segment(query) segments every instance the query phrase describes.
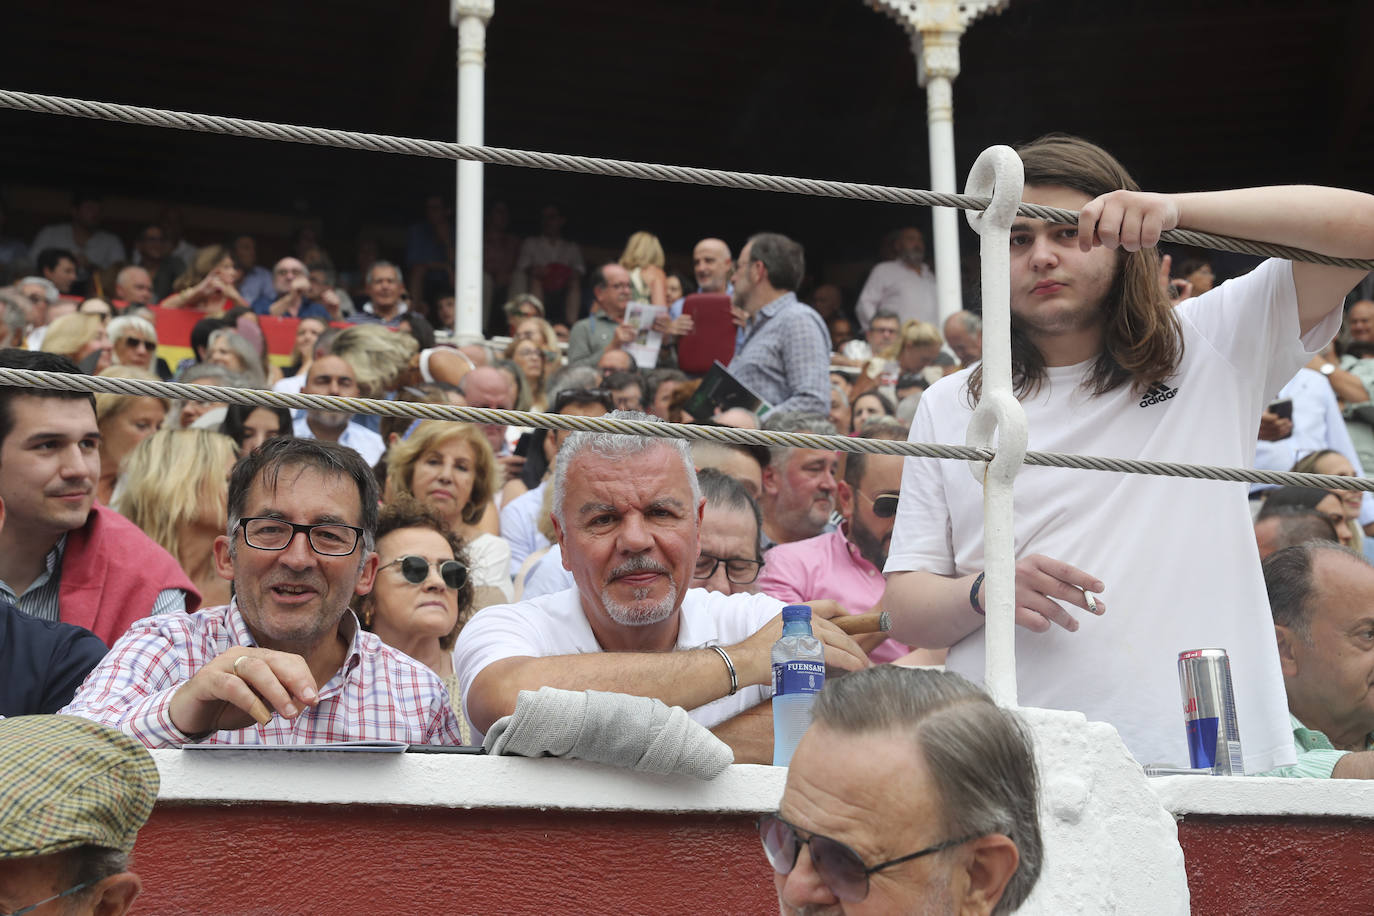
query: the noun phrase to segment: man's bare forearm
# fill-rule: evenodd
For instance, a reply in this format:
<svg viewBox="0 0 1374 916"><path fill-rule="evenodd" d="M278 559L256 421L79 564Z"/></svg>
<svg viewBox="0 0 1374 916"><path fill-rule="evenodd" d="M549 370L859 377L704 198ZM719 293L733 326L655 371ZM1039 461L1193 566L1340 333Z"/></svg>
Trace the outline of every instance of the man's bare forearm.
<svg viewBox="0 0 1374 916"><path fill-rule="evenodd" d="M1337 368L1327 378L1336 396L1347 405L1366 403L1370 400L1368 391L1362 381L1351 372Z"/></svg>
<svg viewBox="0 0 1374 916"><path fill-rule="evenodd" d="M983 619L970 607L969 594L975 575L955 578L917 571L895 572L889 576L880 606L891 614L893 626L889 636L913 647L941 649L954 645L982 625Z"/></svg>
<svg viewBox="0 0 1374 916"><path fill-rule="evenodd" d="M711 729L712 733L731 747L734 754L734 763L771 765L773 758L773 722L771 701L763 701Z"/></svg>
<svg viewBox="0 0 1374 916"><path fill-rule="evenodd" d="M1369 779L1374 778L1374 751L1361 751L1347 754L1338 760L1332 772L1332 778L1357 779Z"/></svg>

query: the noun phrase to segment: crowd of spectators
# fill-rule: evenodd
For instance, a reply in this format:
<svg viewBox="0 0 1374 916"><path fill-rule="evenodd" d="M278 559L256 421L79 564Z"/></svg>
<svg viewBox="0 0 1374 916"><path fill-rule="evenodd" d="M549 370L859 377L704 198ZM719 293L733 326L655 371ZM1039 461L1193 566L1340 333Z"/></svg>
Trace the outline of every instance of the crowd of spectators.
<svg viewBox="0 0 1374 916"><path fill-rule="evenodd" d="M758 233L739 246L708 238L695 245L692 271L669 271L661 242L650 232L633 233L618 259L588 268L554 206L541 213L540 235L522 242L510 233L504 205L495 205L487 229L487 291L507 298L493 313L501 333L476 342L453 337L452 213L435 197L409 232L405 257L394 264L373 247L351 284L306 231L277 262L259 266L257 239L244 233L196 248L186 240L174 209L124 243L101 227L100 200L76 198L70 223L44 229L31 247L10 246L9 285L1 288L3 365L122 378L592 416L618 411L670 421L758 427L765 412L767 428L904 438L897 404L913 405L924 386L956 366L933 325L880 311L864 342L840 352L831 343L825 317L848 314L839 286L818 286L819 311L797 297L806 273L802 244L778 233ZM86 398L8 388L0 402L4 442L29 433L22 420L61 417L66 427L48 431L81 457L53 462L39 488L67 493L61 517L12 495L17 479L0 486L10 512L4 535L27 545L0 568L5 612L43 621L48 639L79 622L112 648L124 637L155 638L130 624L142 617L177 654L210 618L168 630L172 614L203 613L261 646L285 646L238 585L233 557L276 534L245 525L236 506L259 481L233 493L235 468L284 441L333 443L368 468L382 513L370 536L381 561L347 601L361 628L415 658L444 681L462 740L473 738L452 659L459 632L477 610L563 591L576 585L554 521L553 482L568 431L400 419L318 409L297 410L155 396L96 395L88 419ZM824 451L697 443L690 452L707 502L687 584L713 593L814 601L821 616L862 613L875 606L897 485L856 463L846 478L843 456ZM726 371L761 399L756 408L693 398L704 377L677 367L677 344L694 334L696 294L729 296ZM765 574L767 551L778 543L832 543L826 557L838 577L866 577L865 594L842 596L822 586L826 571L808 563L808 580ZM142 558L71 611L64 602L68 586L96 575L74 567L124 553ZM69 701L90 665L83 663L37 708L7 708L0 713L50 712ZM166 344L165 319L174 312L197 316L184 349ZM309 454L270 465L272 481L287 468L338 469L340 459ZM269 353L266 321L285 320L293 336L290 353ZM907 656L908 646L867 636L880 661ZM101 715L111 717L111 691L128 689L125 672L102 684ZM656 309L647 328L626 320L632 302ZM656 354L635 349L651 330L662 341ZM139 602L120 610L112 602L133 592ZM87 557L97 527L103 556Z"/></svg>
<svg viewBox="0 0 1374 916"><path fill-rule="evenodd" d="M684 707L746 762L768 760L767 657L783 603L811 603L832 666L940 665L979 621L982 578L949 590L962 633L912 626L850 639L832 620L895 604L893 569L948 580L963 569L961 515L916 539L955 547L957 564L916 563L910 544L934 495L911 496L918 461L821 449L644 439L496 423L476 424L142 396L0 389L0 657L53 658L0 674L3 716L65 711L117 727L152 748L193 742L264 743L381 738L417 743L479 743L524 691L552 687L630 692ZM484 294L497 332L481 340L454 337L452 212L431 197L396 263L361 245L356 272L341 272L308 232L281 259L261 266L250 234L191 246L173 210L125 244L101 227L99 200L79 197L68 223L42 229L32 246L7 246L11 284L0 289L0 365L67 373L521 411L903 440L957 423L950 391L979 381L983 323L976 308L940 318L921 231L897 229L852 304L843 285L809 281L803 244L779 232L697 242L689 271L675 272L653 233L634 232L617 259L588 265L555 206L541 211L539 235L520 241L500 203L486 225ZM1313 608L1327 576L1371 579L1361 557L1374 529L1371 497L1335 491L1256 488L1251 495L1255 543L1230 547L1265 565L1295 730L1331 738L1300 772L1365 776L1367 763L1339 761L1374 735L1374 715L1346 708L1320 681L1322 643L1311 632L1339 614ZM1292 377L1273 378L1278 397L1244 423L1261 466L1359 476L1374 451L1374 301L1349 305L1343 330ZM1136 284L1168 308L1226 297L1207 260L1186 252ZM195 313L186 359L167 359L158 333L172 313ZM1068 566L1072 597L1046 595L1101 613L1100 584ZM1143 408L1171 400L1178 390L1160 382L1129 396ZM266 330L283 320L294 336L290 353L271 353ZM1300 569L1307 591L1281 594L1281 569ZM704 343L725 371L689 364ZM1033 247L1051 232L1035 222L1024 233ZM1020 359L1048 338L1019 339Z"/></svg>

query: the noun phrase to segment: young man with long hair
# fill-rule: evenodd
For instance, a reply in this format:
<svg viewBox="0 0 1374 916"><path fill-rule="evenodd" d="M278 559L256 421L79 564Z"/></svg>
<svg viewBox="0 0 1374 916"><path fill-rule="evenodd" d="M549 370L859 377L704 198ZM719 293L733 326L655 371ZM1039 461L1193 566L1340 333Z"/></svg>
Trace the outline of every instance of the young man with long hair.
<svg viewBox="0 0 1374 916"><path fill-rule="evenodd" d="M1159 281L1156 245L1162 231L1178 227L1290 245L1338 257L1374 258L1374 197L1344 190L1297 186L1169 195L1143 193L1110 153L1079 139L1056 134L1022 147L1027 202L1081 211L1076 225L1019 217L1011 232L1012 359L1015 390L1027 413L1031 449L1248 467L1252 460L1260 414L1274 394L1339 328L1343 296L1364 274L1357 270L1275 259L1174 309ZM1140 762L1187 762L1175 664L1180 650L1217 646L1229 650L1247 771L1260 772L1291 760L1292 750L1283 688L1243 484L1027 467L1016 482L1016 636L1019 700L1023 705L1078 710L1115 726ZM894 637L917 647L950 647L948 666L978 682L983 677L983 491L962 462L908 460L882 606L894 613ZM912 427L911 441L961 442L982 386L981 370L975 366L939 381L923 396Z"/></svg>

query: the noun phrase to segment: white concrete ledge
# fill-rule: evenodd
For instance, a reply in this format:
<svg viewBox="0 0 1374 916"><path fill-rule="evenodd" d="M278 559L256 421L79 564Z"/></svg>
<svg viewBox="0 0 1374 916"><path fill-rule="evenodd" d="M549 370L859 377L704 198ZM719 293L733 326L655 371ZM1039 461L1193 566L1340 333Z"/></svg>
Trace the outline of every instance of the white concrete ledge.
<svg viewBox="0 0 1374 916"><path fill-rule="evenodd" d="M1266 816L1297 816L1374 818L1374 781L1356 780L1289 779L1269 777L1169 776L1150 779L1150 784L1163 806L1177 817L1192 815Z"/></svg>
<svg viewBox="0 0 1374 916"><path fill-rule="evenodd" d="M490 757L473 755L306 753L246 751L184 752L177 750L152 751L161 776L160 802L173 804L262 803L399 805L432 807L684 813L759 813L775 810L785 783L786 769L766 766L734 765L712 781L686 776L656 776L580 761L545 758Z"/></svg>

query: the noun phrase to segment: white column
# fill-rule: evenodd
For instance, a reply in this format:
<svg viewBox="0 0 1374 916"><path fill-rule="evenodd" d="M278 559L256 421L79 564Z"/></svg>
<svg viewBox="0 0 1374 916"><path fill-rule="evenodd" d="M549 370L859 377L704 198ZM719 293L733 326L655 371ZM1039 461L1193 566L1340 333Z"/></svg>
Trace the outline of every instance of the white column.
<svg viewBox="0 0 1374 916"><path fill-rule="evenodd" d="M981 16L1002 10L1008 0L866 0L867 5L895 20L911 36L917 64L918 83L926 89L931 179L930 190L946 193L956 193L953 127L952 83L960 71L959 42L967 26ZM933 238L938 301L941 324L950 315L962 309L960 258L957 216L952 209L940 207L933 210Z"/></svg>
<svg viewBox="0 0 1374 916"><path fill-rule="evenodd" d="M483 164L475 161L458 161L457 168L455 297L455 334L460 342L473 342L482 339L483 235ZM486 25L494 13L494 0L451 0L451 21L458 31L458 88L457 139L460 144L481 146L484 142L484 86Z"/></svg>
<svg viewBox="0 0 1374 916"><path fill-rule="evenodd" d="M963 27L956 11L936 21L922 20L920 33L914 40L914 51L920 64L919 75L927 90L927 111L931 180L931 190L944 193L956 193L952 84L959 72L959 42ZM945 319L962 309L961 272L957 212L951 208L939 207L932 210L935 269L941 329ZM932 5L938 13L941 5Z"/></svg>

